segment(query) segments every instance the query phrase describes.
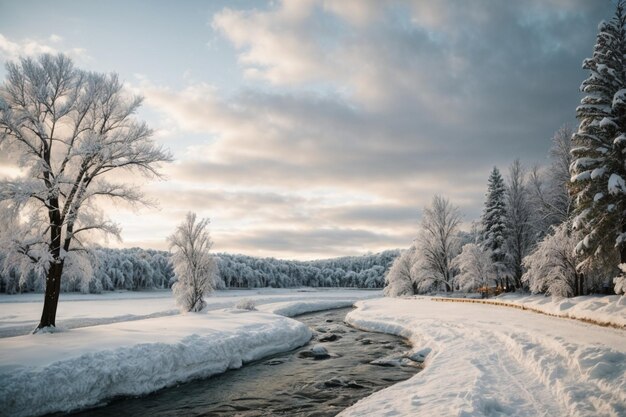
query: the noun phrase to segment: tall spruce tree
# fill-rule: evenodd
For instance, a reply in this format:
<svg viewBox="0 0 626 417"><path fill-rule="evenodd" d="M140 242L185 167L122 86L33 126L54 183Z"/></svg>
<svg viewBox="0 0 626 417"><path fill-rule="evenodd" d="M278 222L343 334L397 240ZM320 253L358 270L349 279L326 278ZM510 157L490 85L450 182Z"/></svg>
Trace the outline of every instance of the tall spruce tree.
<svg viewBox="0 0 626 417"><path fill-rule="evenodd" d="M503 286L508 278L506 271L505 261L506 253L504 249L506 241L507 224L506 195L506 189L504 181L497 167L494 167L488 180L488 186L484 210L482 217L483 231L482 246L491 251L494 264L496 271L496 284Z"/></svg>
<svg viewBox="0 0 626 417"><path fill-rule="evenodd" d="M595 261L605 258L616 248L619 253L621 274L615 281L617 292L623 291L626 283L626 106L626 76L624 64L626 60L625 1L619 0L615 14L610 21L601 23L592 57L584 60L583 67L591 73L581 86L581 90L586 94L576 112L580 124L577 132L573 135L571 192L576 198L576 217L573 225L582 232L580 241L575 249L582 257L581 267L592 265Z"/></svg>

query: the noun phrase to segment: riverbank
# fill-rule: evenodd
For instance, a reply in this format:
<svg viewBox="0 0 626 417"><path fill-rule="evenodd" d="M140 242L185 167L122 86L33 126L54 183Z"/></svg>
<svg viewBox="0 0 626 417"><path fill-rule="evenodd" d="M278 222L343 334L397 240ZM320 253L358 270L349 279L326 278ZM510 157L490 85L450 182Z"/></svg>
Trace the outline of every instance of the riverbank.
<svg viewBox="0 0 626 417"><path fill-rule="evenodd" d="M399 383L362 400L342 413L341 417L370 415L425 416L439 415L480 416L505 415L528 416L626 416L626 331L619 329L607 328L511 308L480 304L436 302L427 298L409 299L386 298L358 302L356 310L347 315L346 321L357 328L393 334L408 338L416 351L427 352L424 371L409 380Z"/></svg>
<svg viewBox="0 0 626 417"><path fill-rule="evenodd" d="M307 343L312 335L308 327L297 321L281 316L259 312L233 309L208 313L195 313L81 328L59 333L31 335L0 339L0 415L13 417L39 415L59 411L68 411L94 405L105 399L123 395L140 395L192 379L208 377L276 353L290 350Z"/></svg>

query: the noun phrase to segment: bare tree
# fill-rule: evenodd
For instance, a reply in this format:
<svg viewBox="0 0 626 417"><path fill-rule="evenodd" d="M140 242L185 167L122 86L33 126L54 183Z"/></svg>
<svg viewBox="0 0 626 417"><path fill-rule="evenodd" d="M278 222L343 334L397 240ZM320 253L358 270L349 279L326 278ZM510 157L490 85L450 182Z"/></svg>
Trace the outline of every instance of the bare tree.
<svg viewBox="0 0 626 417"><path fill-rule="evenodd" d="M514 284L517 289L522 288L523 263L523 259L529 252L534 241L534 236L531 216L532 212L530 205L530 200L528 191L526 187L526 174L524 168L517 158L510 167L506 185L506 218L508 231L506 242L508 260L513 278Z"/></svg>
<svg viewBox="0 0 626 417"><path fill-rule="evenodd" d="M168 238L170 248L174 250L172 261L177 282L172 288L177 301L182 310L196 312L202 310L206 305L203 297L216 289L218 280L218 271L216 259L209 253L212 243L208 229L209 219L201 219L197 221L196 214L191 212L186 215L185 220L177 227L175 233Z"/></svg>
<svg viewBox="0 0 626 417"><path fill-rule="evenodd" d="M6 64L7 77L0 89L0 146L3 151L12 153L27 172L25 177L0 183L0 200L10 203L14 212L28 218L27 232L11 240L13 250L32 261L47 278L43 310L38 329L54 326L62 276L67 255L71 252L85 250L84 239L87 232L98 231L119 236L119 227L106 218L96 207L97 201L105 198L133 203L146 203L138 188L114 181L112 174L124 170L135 170L149 177L159 177L158 163L171 160L171 155L152 141L152 130L143 122L136 119L134 114L142 102L142 97L128 97L116 74L100 74L77 69L68 56L45 54L36 59L28 58Z"/></svg>
<svg viewBox="0 0 626 417"><path fill-rule="evenodd" d="M424 209L421 224L421 229L417 244L418 260L415 266L416 270L416 277L418 288L423 291L443 284L445 291L452 291L454 275L452 261L459 251L458 236L458 228L461 222L461 216L458 208L454 206L444 197L437 195L433 198L431 206Z"/></svg>
<svg viewBox="0 0 626 417"><path fill-rule="evenodd" d="M529 187L535 214L534 222L538 230L548 231L550 227L561 223L570 218L574 208L573 199L569 192L570 174L569 169L573 159L571 153L572 145L571 138L574 131L568 126L564 124L554 135L552 139L552 146L549 153L550 157L550 164L547 170L542 173L536 166L530 174Z"/></svg>

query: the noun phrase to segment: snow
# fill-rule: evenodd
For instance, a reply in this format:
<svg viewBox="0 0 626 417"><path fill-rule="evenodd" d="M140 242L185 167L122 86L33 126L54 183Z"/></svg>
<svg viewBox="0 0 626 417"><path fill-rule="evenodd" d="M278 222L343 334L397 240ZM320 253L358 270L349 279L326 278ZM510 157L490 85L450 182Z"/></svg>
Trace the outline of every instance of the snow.
<svg viewBox="0 0 626 417"><path fill-rule="evenodd" d="M440 302L424 297L408 299L391 298L359 301L355 310L348 314L347 321L357 328L394 334L408 338L414 347L414 354L424 356L424 370L408 380L394 385L365 398L343 412L339 416L504 416L626 416L626 334L623 330L598 326L572 320L565 320L518 309L472 303Z"/></svg>
<svg viewBox="0 0 626 417"><path fill-rule="evenodd" d="M608 181L608 190L609 194L616 195L620 193L626 193L626 183L622 177L614 173L610 177Z"/></svg>
<svg viewBox="0 0 626 417"><path fill-rule="evenodd" d="M3 406L0 415L20 416L70 410L96 404L107 398L122 395L140 395L195 378L207 377L275 353L293 349L306 343L312 335L307 326L295 320L267 313L238 310L223 310L141 320L75 329L69 332L31 335L0 339L0 402Z"/></svg>
<svg viewBox="0 0 626 417"><path fill-rule="evenodd" d="M541 295L530 295L504 294L495 299L486 301L493 303L507 304L511 304L519 306L545 314L593 322L599 324L626 328L626 297L617 295L609 296L582 296L570 298L554 297L548 297Z"/></svg>
<svg viewBox="0 0 626 417"><path fill-rule="evenodd" d="M352 307L356 300L354 299L338 299L336 300L317 300L295 301L290 301L266 304L259 307L258 310L289 317L293 317L302 314L332 309L341 308Z"/></svg>
<svg viewBox="0 0 626 417"><path fill-rule="evenodd" d="M163 291L131 292L113 292L98 294L61 293L57 316L57 326L67 329L125 321L174 315L180 313L170 290ZM229 290L217 291L206 299L207 305L206 309L211 310L234 307L243 299L250 299L258 308L264 304L289 301L301 301L323 299L331 302L338 300L354 302L359 299L382 296L381 290L305 288L283 289L264 288L260 289ZM27 334L37 325L43 303L43 294L30 293L15 295L0 294L0 337L6 337Z"/></svg>

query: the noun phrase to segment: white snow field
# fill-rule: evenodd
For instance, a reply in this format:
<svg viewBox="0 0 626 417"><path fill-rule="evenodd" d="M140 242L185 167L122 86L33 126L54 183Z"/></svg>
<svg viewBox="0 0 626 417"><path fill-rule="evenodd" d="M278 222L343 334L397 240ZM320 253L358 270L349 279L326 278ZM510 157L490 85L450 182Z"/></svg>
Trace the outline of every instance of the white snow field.
<svg viewBox="0 0 626 417"><path fill-rule="evenodd" d="M414 347L414 356L426 356L424 370L413 377L367 397L341 413L341 417L354 416L560 416L626 416L626 331L502 306L457 302L440 302L424 297L408 299L388 298L356 302L357 309L348 314L347 320L351 325L366 330L395 334L408 338Z"/></svg>
<svg viewBox="0 0 626 417"><path fill-rule="evenodd" d="M131 292L112 292L100 294L85 294L65 293L61 294L57 315L57 327L67 329L141 319L174 315L180 313L170 290L163 291ZM337 289L316 288L284 289L263 288L248 290L229 290L217 291L206 299L208 310L212 310L233 307L242 299L252 299L258 308L264 304L289 301L317 300L322 299L330 301L341 300L348 306L358 299L378 297L382 295L381 290ZM37 326L43 303L43 294L24 294L12 295L0 294L0 338L28 334Z"/></svg>

